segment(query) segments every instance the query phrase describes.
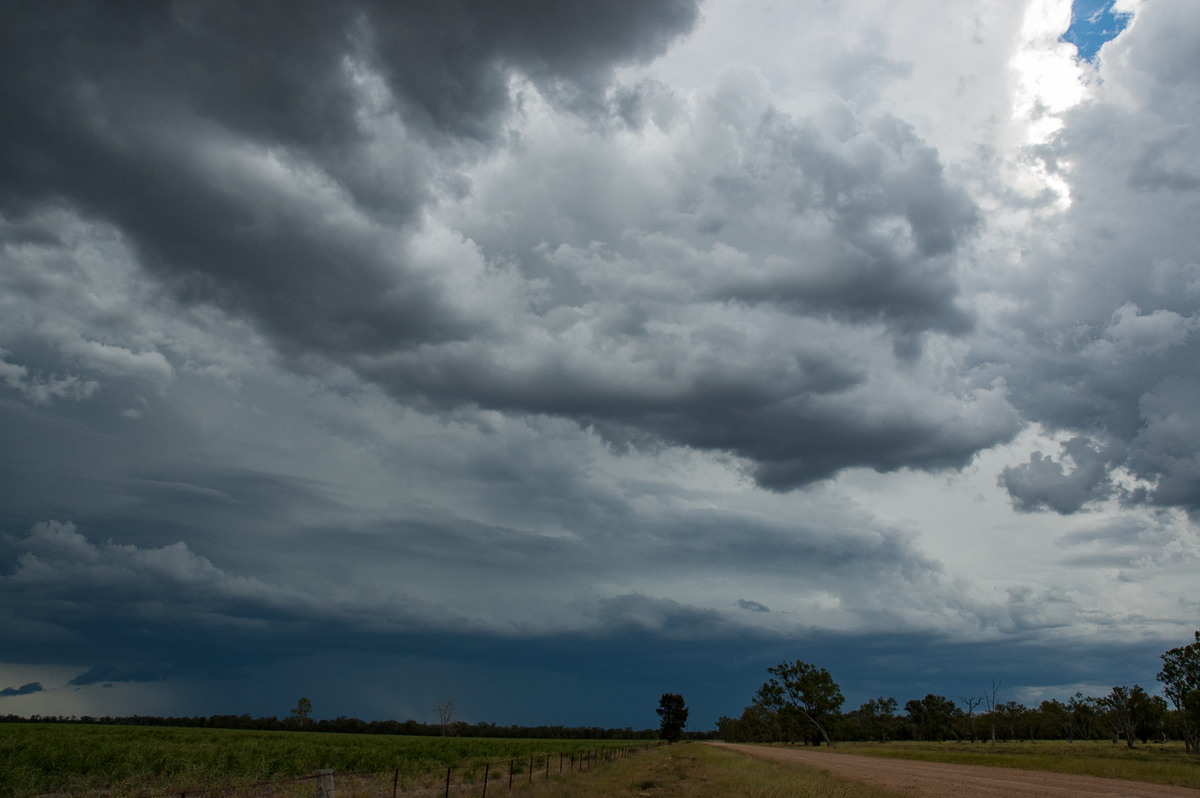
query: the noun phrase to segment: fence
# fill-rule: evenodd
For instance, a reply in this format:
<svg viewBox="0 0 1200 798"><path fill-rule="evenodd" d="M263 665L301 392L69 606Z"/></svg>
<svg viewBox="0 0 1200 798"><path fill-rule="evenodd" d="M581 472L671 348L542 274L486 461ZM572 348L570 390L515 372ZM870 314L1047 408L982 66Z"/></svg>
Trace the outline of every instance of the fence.
<svg viewBox="0 0 1200 798"><path fill-rule="evenodd" d="M470 763L431 770L412 771L397 768L390 771L336 773L332 770L320 770L305 776L220 787L201 788L154 794L151 798L249 798L253 796L270 796L274 798L365 798L376 798L425 795L432 796L477 796L487 798L488 794L512 790L537 779L548 779L552 776L589 771L597 766L659 746L661 741L634 745L606 747L582 752L541 754L520 760L514 759Z"/></svg>

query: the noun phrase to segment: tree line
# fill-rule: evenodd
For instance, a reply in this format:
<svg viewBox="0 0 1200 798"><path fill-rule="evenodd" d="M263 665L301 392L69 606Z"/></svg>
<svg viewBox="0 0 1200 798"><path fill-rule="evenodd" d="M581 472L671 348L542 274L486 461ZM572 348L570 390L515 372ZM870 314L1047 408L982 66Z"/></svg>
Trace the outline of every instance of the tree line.
<svg viewBox="0 0 1200 798"><path fill-rule="evenodd" d="M1195 632L1195 642L1162 653L1163 668L1157 675L1165 697L1150 694L1141 685L1115 686L1104 696L1086 696L1079 692L1065 701L1050 699L1030 708L1014 700L1002 701L1002 684L994 681L981 695L957 697L957 701L932 693L902 705L894 697L877 697L843 713L844 696L827 670L799 660L767 668L771 678L757 691L752 702L738 718L721 717L716 724L719 738L739 742L780 742L833 745L835 741L979 741L1061 739L1069 741L1107 739L1133 747L1136 741L1183 739L1188 753L1200 753L1200 631Z"/></svg>
<svg viewBox="0 0 1200 798"><path fill-rule="evenodd" d="M368 721L342 716L331 719L300 719L293 715L286 717L217 714L208 716L163 716L141 715L113 717L44 715L20 716L0 715L0 723L63 723L216 728L226 729L435 736L506 738L625 740L653 740L659 737L659 729L608 728L592 726L539 725L533 726L516 725L500 726L489 722L469 723L455 720L447 731L441 723L426 723L413 720L378 720Z"/></svg>

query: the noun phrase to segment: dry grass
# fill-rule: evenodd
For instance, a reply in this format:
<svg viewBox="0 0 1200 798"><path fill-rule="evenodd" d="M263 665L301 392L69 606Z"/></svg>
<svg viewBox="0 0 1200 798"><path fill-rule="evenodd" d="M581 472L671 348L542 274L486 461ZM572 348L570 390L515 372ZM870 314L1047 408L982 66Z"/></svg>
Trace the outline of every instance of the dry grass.
<svg viewBox="0 0 1200 798"><path fill-rule="evenodd" d="M594 771L551 778L510 793L523 798L673 798L677 796L692 798L728 798L733 795L748 798L896 798L904 794L833 777L820 770L792 764L777 763L702 744L690 743L659 748L598 767ZM487 791L489 796L502 796L510 794L499 789Z"/></svg>

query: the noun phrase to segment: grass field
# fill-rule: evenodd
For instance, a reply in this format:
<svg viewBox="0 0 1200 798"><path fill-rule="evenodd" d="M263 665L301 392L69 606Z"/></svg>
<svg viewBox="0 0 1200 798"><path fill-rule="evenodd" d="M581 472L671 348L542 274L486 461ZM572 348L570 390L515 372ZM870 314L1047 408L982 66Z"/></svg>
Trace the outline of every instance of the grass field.
<svg viewBox="0 0 1200 798"><path fill-rule="evenodd" d="M755 798L894 798L897 793L831 777L819 770L759 759L701 744L664 746L579 771L570 768L571 754L643 744L620 741L596 741L445 738L56 724L0 724L0 798L29 798L47 794L85 796L177 796L222 788L208 795L262 795L261 787L226 793L223 788L272 782L272 796L314 796L313 781L286 782L328 767L336 772L338 798L390 795L393 773L401 771L400 788L427 786L441 791L447 766L453 769L453 795L478 795L485 762L490 764L489 795L506 794L510 760L520 794L531 798L635 796L709 798L734 795ZM908 759L1026 768L1200 787L1200 762L1177 745L1145 745L1131 750L1105 742L1036 742L992 745L951 743L840 744L833 751ZM560 776L559 754L565 754L567 765ZM530 756L536 759L532 775L529 770Z"/></svg>
<svg viewBox="0 0 1200 798"><path fill-rule="evenodd" d="M1186 754L1182 743L1148 744L1129 749L1123 744L1116 745L1106 741L1039 741L1035 742L973 743L922 743L902 742L882 744L843 743L834 748L835 752L929 761L1009 767L1105 777L1200 788L1200 757Z"/></svg>
<svg viewBox="0 0 1200 798"><path fill-rule="evenodd" d="M592 741L406 737L395 736L60 724L0 724L0 798L24 798L50 793L81 795L106 791L111 795L174 795L219 787L302 776L327 767L341 774L381 773L390 786L392 772L400 769L407 784L450 766L457 768L456 779L477 778L483 762L513 761L517 773L527 772L530 758L551 754L555 770L558 755L634 744L626 741ZM300 789L306 796L314 793L311 782Z"/></svg>

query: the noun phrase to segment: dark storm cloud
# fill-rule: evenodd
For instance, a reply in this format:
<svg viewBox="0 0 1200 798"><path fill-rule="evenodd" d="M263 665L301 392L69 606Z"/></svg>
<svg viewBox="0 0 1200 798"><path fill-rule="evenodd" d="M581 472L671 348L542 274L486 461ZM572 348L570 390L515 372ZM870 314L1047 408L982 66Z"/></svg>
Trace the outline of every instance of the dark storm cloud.
<svg viewBox="0 0 1200 798"><path fill-rule="evenodd" d="M67 682L76 689L120 683L187 683L191 679L240 679L252 671L288 674L288 685L310 684L323 651L329 653L342 676L371 672L375 661L409 662L436 661L454 677L439 689L455 691L488 720L514 718L537 722L610 717L571 688L586 683L613 694L610 724L624 725L644 690L653 698L662 692L664 675L689 694L689 703L716 714L735 714L749 699L770 665L800 657L829 667L848 695L867 697L928 689L970 691L984 651L990 675L1012 684L1044 684L1073 677L1073 673L1049 667L1056 654L1031 638L1018 658L988 643L966 643L937 635L833 633L809 626L807 614L784 633L740 625L715 610L635 592L569 604L563 609L581 623L543 632L495 628L445 616L420 624L397 603L349 599L324 590L312 594L225 572L180 544L151 548L92 542L66 524L42 524L23 540L15 571L0 580L7 608L18 594L44 608L25 617L39 625L23 635L22 653L45 662L76 663L84 651L103 658ZM928 581L898 582L879 567L897 556L881 552L875 565L849 554L831 554L836 580L854 579L892 596L924 591L933 603L948 603ZM776 551L748 553L744 566L755 571L765 559L780 560L779 572L793 569L798 586L829 565L819 560L821 549L868 549L833 538L786 555L782 539ZM474 684L493 685L502 678L513 682L564 683L564 697L535 713ZM1014 634L1029 636L1045 626L1045 596L1014 593L1006 620ZM346 696L323 681L323 691L337 694L339 711L378 717L378 694L348 707ZM631 559L662 547L661 559L646 564L659 576L669 573L667 552L680 549L676 540L643 546ZM271 700L243 696L240 711L280 712L278 690L269 689ZM754 616L771 616L762 603L742 599L737 604ZM549 573L564 562L543 547L543 571ZM878 616L881 599L867 597L862 610ZM432 536L427 540L462 550L464 542ZM458 580L470 580L470 562L456 572ZM496 540L483 557L505 550ZM486 545L489 539L472 539L470 549ZM750 540L741 549L762 549L761 544ZM1091 660L1108 656L1092 647ZM689 579L705 578L688 567ZM368 539L349 539L351 549ZM297 683L296 669L309 673ZM758 585L772 582L760 573Z"/></svg>
<svg viewBox="0 0 1200 798"><path fill-rule="evenodd" d="M673 51L699 19L695 2L217 2L44 4L17 0L0 7L0 497L0 632L13 686L37 677L49 688L11 704L177 702L181 712L285 712L315 682L328 688L319 712L406 717L433 692L478 700L475 718L553 722L564 703L581 723L602 703L613 725L627 725L668 689L736 714L775 663L799 657L830 667L850 695L964 691L994 675L1016 685L1088 677L1136 648L1058 645L1072 623L1082 637L1159 633L1179 607L1195 533L1175 514L1128 506L1200 507L1196 159L1195 11L1150 4L1104 54L1114 68L1036 156L1073 187L1072 204L1055 212L1050 194L1018 203L1012 152L965 153L1011 139L1004 88L1018 21L983 19L962 73L993 94L933 110L937 68L897 29L859 37L852 3L805 18L793 50L730 57L724 43L762 35L746 12ZM1014 526L993 506L994 475L862 474L962 468L983 451L1019 510L1081 514ZM960 534L1006 536L985 563L964 554ZM993 447L1044 430L1035 455ZM933 505L953 493L970 524ZM1112 596L1094 568L1120 570Z"/></svg>
<svg viewBox="0 0 1200 798"><path fill-rule="evenodd" d="M976 228L977 209L947 177L934 151L897 118L861 115L833 97L807 116L780 111L761 77L746 68L731 68L694 103L663 122L673 144L665 162L643 163L605 139L585 138L517 159L512 175L524 190L493 197L481 186L477 222L467 214L465 229L482 246L516 262L555 299L507 341L486 340L359 359L356 368L398 395L417 394L439 407L473 399L486 407L575 417L622 444L658 441L736 453L761 485L786 491L830 476L847 467L936 469L961 466L978 451L1016 432L1016 420L983 385L963 383L945 394L925 383L922 400L882 386L892 378L907 382L930 337L967 335L974 323L956 284L958 249ZM541 221L537 227L496 225L511 215ZM574 174L594 189L584 193L560 174ZM533 238L553 233L560 244Z"/></svg>
<svg viewBox="0 0 1200 798"><path fill-rule="evenodd" d="M473 626L441 608L397 594L367 602L351 595L336 600L302 588L284 586L225 572L181 542L159 547L90 542L71 525L49 522L36 525L17 547L21 553L12 560L11 572L0 577L0 590L9 609L0 619L6 629L22 631L20 657L66 664L93 657L104 659L70 682L76 686L107 682L156 681L183 674L225 674L256 664L277 661L311 650L313 636L352 648L434 631L466 632Z"/></svg>
<svg viewBox="0 0 1200 798"><path fill-rule="evenodd" d="M1094 448L1090 439L1076 437L1063 444L1063 455L1071 459L1074 468L1065 471L1063 463L1036 451L1027 464L1003 468L999 481L1012 497L1017 508L1024 511L1050 509L1063 514L1077 512L1088 502L1105 498L1113 491L1108 479L1110 461Z"/></svg>
<svg viewBox="0 0 1200 798"><path fill-rule="evenodd" d="M7 6L2 96L14 119L0 154L7 228L16 241L34 213L61 206L114 227L139 265L187 305L213 304L261 329L295 369L320 372L337 364L428 410L479 407L572 418L623 445L673 444L734 452L763 486L788 491L847 467L953 469L1017 430L1014 416L973 403L974 385L956 385L942 401L888 401L871 376L921 357L926 334L962 335L972 328L955 279L956 249L975 228L976 208L947 178L935 152L897 118L860 116L840 102L805 120L777 110L755 77L733 70L689 120L667 88L649 81L608 92L614 65L651 59L692 26L698 14L690 3L523 3L290 4L283 6L181 3L166 8L82 3L66 11L28 3ZM534 174L492 219L522 209L516 249L459 239L449 251L424 214L445 198L470 196L466 167L498 149L522 150L502 135L514 107L509 82L514 73L531 81L552 105L592 118L613 113L636 127L692 125L691 142L679 148L681 184L640 223L604 192L580 192L578 180L612 174L610 130L566 157L569 171L549 176L550 218L531 203L540 187ZM629 270L686 285L663 248L700 228L720 233L689 251L701 278L680 294L641 296L636 282L612 292L567 263L593 241L609 242L594 257L624 258ZM880 331L866 346L888 346L899 362L858 364L854 353L802 340L815 331L828 342L841 326ZM81 394L95 387L83 378L33 381L14 357L6 382L27 395ZM739 311L827 321L832 329L782 325L746 340ZM93 363L105 354L94 341L60 344L61 355L84 348ZM673 321L691 329L684 336L650 332L653 321ZM535 296L544 280L562 304L542 308ZM746 257L748 267L730 270L718 262L725 251ZM571 336L562 322L581 312L595 314ZM162 354L128 352L171 374ZM622 190L653 205L632 174ZM455 278L455 270L477 260L478 272ZM727 318L704 318L725 305Z"/></svg>
<svg viewBox="0 0 1200 798"><path fill-rule="evenodd" d="M486 691L476 697L472 683L496 684L499 678L529 679L529 670L564 682L571 698L560 700L558 709L533 714L527 722L557 722L562 712L588 719L584 709L595 696L578 696L572 686L590 682L646 680L646 669L696 669L701 661L727 669L703 653L717 640L723 649L752 650L763 635L723 621L716 612L633 593L565 607L575 618L566 628L548 633L475 624L426 605L417 615L408 615L396 599L354 599L315 585L313 592L240 577L217 568L182 544L152 548L92 543L68 525L48 523L37 526L23 542L13 572L0 578L5 609L26 601L34 603L18 618L0 612L0 628L22 630L19 657L64 664L101 659L68 681L70 687L207 679L237 679L266 671L293 674L294 663L310 661L326 652L338 661L340 675L359 673L365 661L389 657L395 661L437 661L439 670L470 674L466 683L440 688L474 696L491 718L520 717L518 708ZM351 709L368 717L378 716L379 694L373 693L370 704ZM242 696L239 712L262 703L261 697ZM469 579L469 562L450 579ZM625 708L609 721L620 726ZM343 710L346 697L336 690Z"/></svg>
<svg viewBox="0 0 1200 798"><path fill-rule="evenodd" d="M9 687L0 690L0 697L8 697L22 695L27 695L35 693L42 692L44 688L40 682L30 682L15 688Z"/></svg>
<svg viewBox="0 0 1200 798"><path fill-rule="evenodd" d="M763 595L786 596L789 605L809 595L835 595L856 584L855 597L841 600L844 612L879 621L876 597L882 593L919 594L941 607L959 603L952 586L939 584L935 566L901 536L864 529L772 526L736 513L689 514L653 521L628 518L620 523L608 512L575 522L597 526L567 538L474 524L462 518L394 523L389 529L292 528L285 550L259 544L261 565L227 542L211 547L204 535L193 535L199 548L213 547L239 567L221 568L183 542L145 546L95 541L68 523L40 522L22 539L5 541L0 592L5 598L0 624L11 631L22 630L21 656L73 665L83 656L100 660L72 684L160 680L181 675L233 670L300 656L319 638L324 646L341 650L436 652L439 639L465 652L472 637L502 648L510 637L548 648L564 637L631 639L647 634L696 646L712 640L764 635L727 612L633 589L605 596L569 588L584 571L594 580L653 588L663 580L753 578ZM494 613L480 607L454 585L493 582L498 568L510 579L492 586ZM560 596L537 617L514 616L504 609L532 594ZM152 537L153 519L127 514L119 531L124 538ZM192 518L196 524L238 523L236 514ZM737 606L765 613L765 605L742 599ZM336 561L330 563L326 549L331 538L338 540ZM272 577L241 576L248 567Z"/></svg>
<svg viewBox="0 0 1200 798"><path fill-rule="evenodd" d="M611 440L626 444L653 443L653 438L706 449L727 450L749 459L756 482L772 489L787 490L832 476L843 468L865 465L885 472L907 467L933 469L961 467L978 452L1015 432L1014 418L995 397L982 404L909 406L901 396L882 396L872 391L872 383L819 354L800 351L808 347L803 341L788 343L737 341L727 344L716 340L711 347L711 363L695 357L681 367L695 370L680 380L652 372L642 363L624 373L582 352L575 356L559 346L548 347L547 358L527 370L513 370L486 349L430 359L423 353L395 357L363 370L399 393L414 383L424 387L426 395L450 401L467 395L490 407L523 412L559 414L589 422ZM996 413L984 415L981 406L995 402ZM708 348L695 337L693 354Z"/></svg>
<svg viewBox="0 0 1200 798"><path fill-rule="evenodd" d="M830 220L833 245L828 252L805 250L795 256L795 261L754 281L731 285L726 289L732 298L792 305L803 312L831 312L857 321L882 318L906 333L937 329L960 334L971 328L970 316L955 304L957 293L951 256L962 236L970 231L976 220L976 209L966 194L948 184L935 151L919 140L910 126L892 117L863 121L843 109L842 134L836 138L812 123L799 123L777 114L765 114L761 138L752 149L779 153L768 175L775 181L781 168L790 180L790 201L799 214L819 214ZM728 197L731 205L744 197Z"/></svg>
<svg viewBox="0 0 1200 798"><path fill-rule="evenodd" d="M331 353L395 347L468 335L476 326L447 306L435 284L405 268L401 234L382 234L365 215L375 210L404 225L430 197L429 161L455 137L486 137L496 133L495 118L509 107L506 75L515 67L571 96L595 93L615 61L649 58L694 22L696 8L683 1L596 6L588 3L314 3L294 4L180 3L160 7L99 3L53 8L29 2L6 6L2 98L10 118L0 155L5 213L20 215L39 203L63 203L119 226L130 239L144 268L164 279L182 297L211 301L255 316L283 347ZM425 142L401 139L391 143L402 152L382 184L359 115L364 110L355 81L355 60L380 73L396 103L380 110L426 120ZM361 218L331 219L347 194ZM280 184L282 171L306 175L302 187Z"/></svg>

